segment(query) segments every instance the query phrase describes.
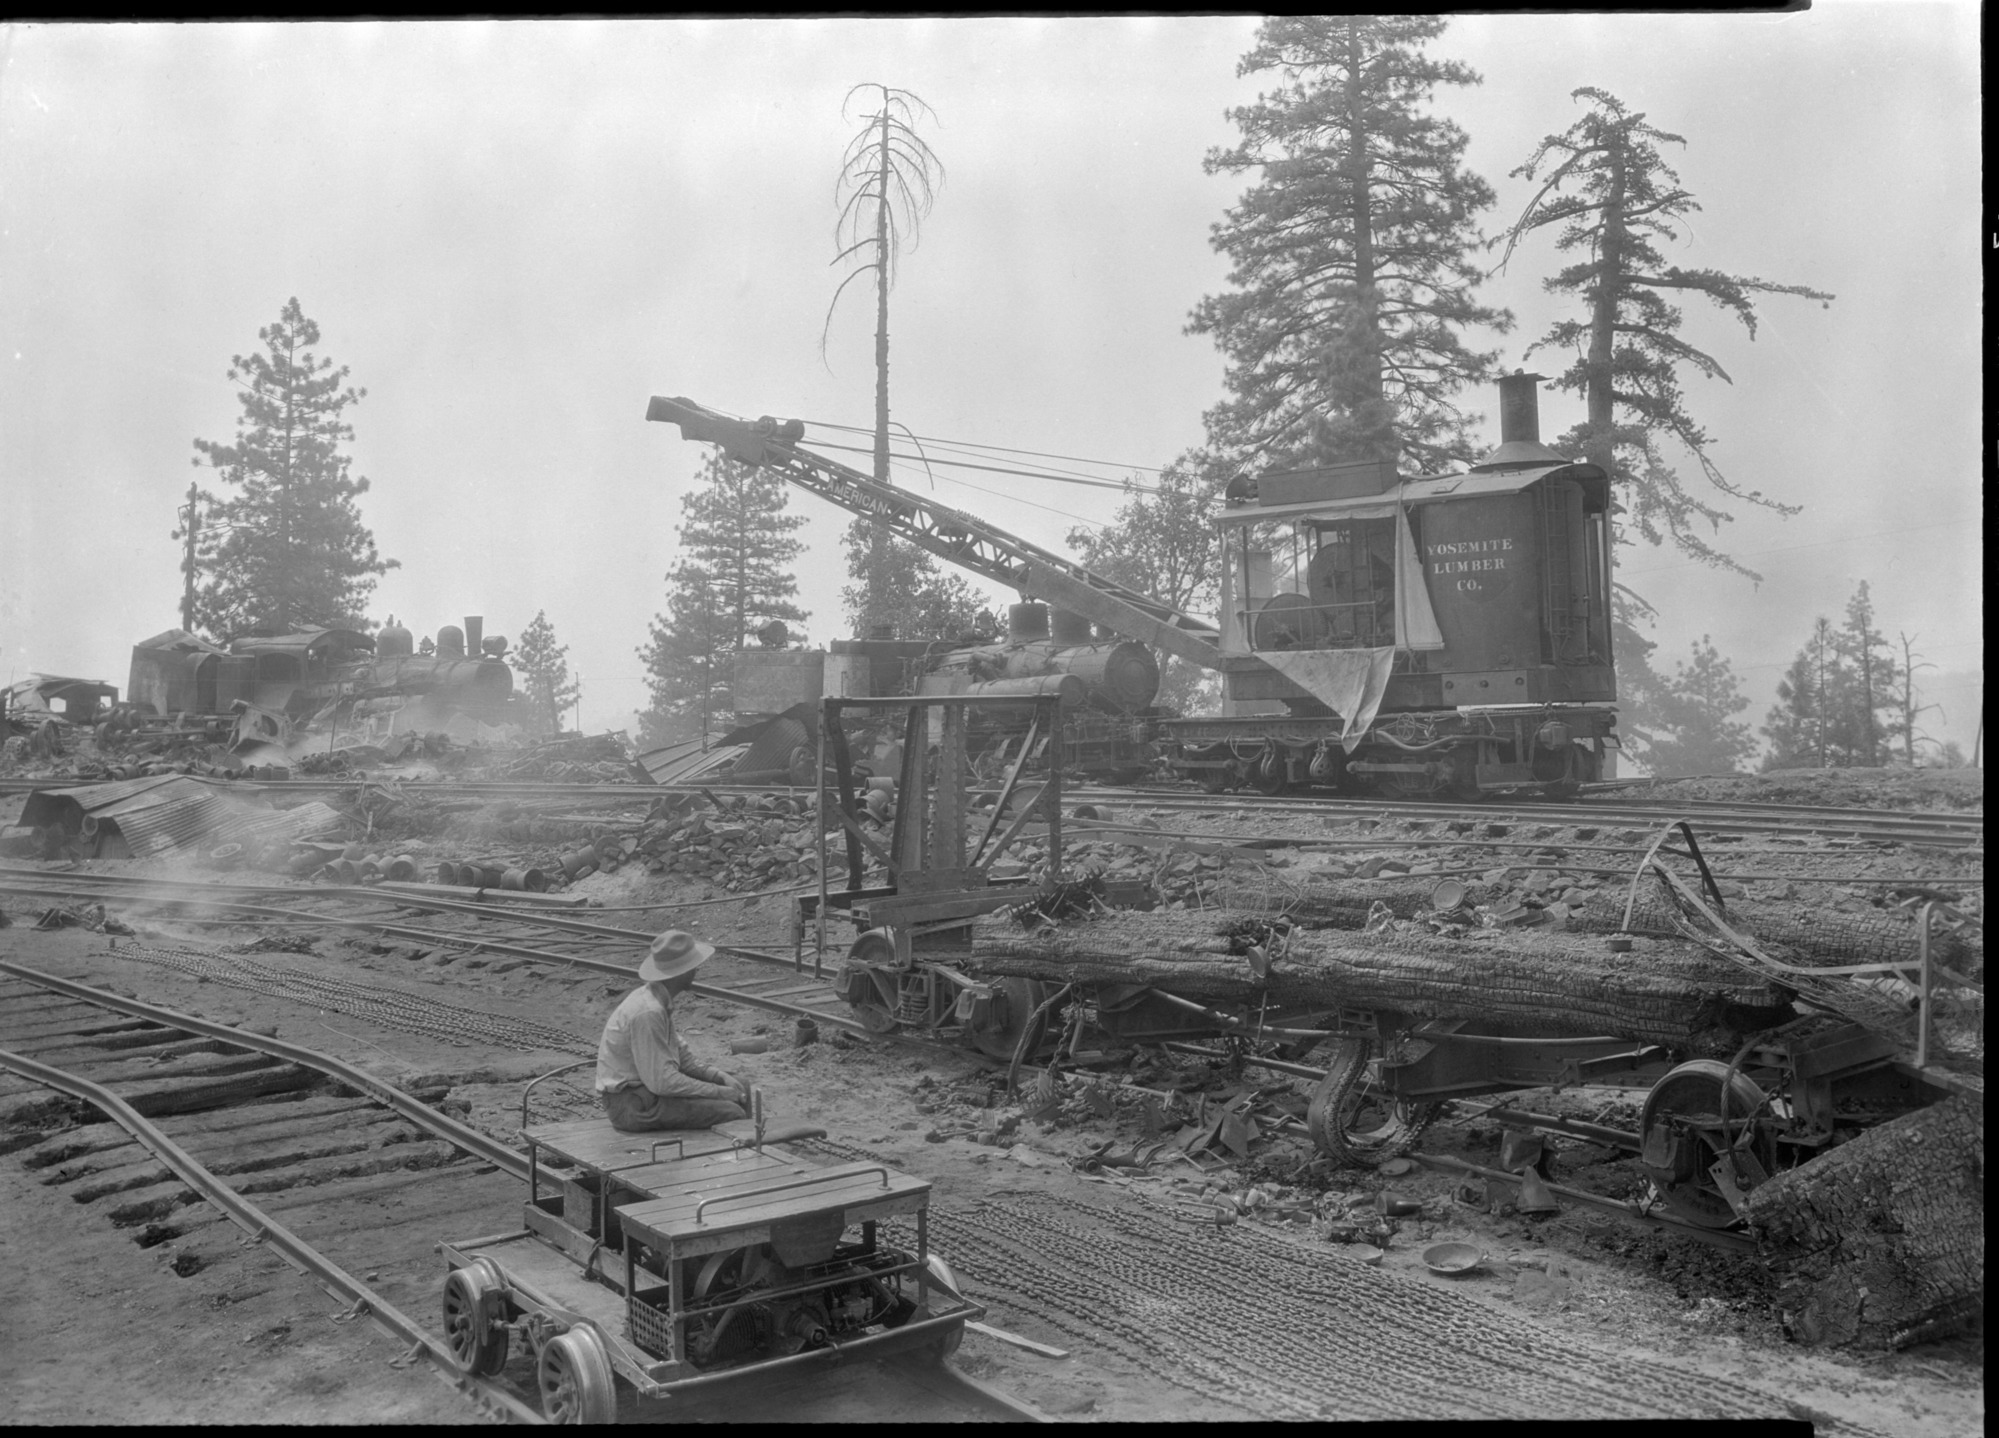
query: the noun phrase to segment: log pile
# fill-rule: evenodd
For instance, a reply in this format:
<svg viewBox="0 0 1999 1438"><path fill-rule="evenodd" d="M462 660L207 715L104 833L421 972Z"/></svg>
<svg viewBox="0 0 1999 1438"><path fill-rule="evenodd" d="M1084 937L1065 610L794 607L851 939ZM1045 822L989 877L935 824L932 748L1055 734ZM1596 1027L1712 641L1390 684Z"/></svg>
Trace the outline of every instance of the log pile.
<svg viewBox="0 0 1999 1438"><path fill-rule="evenodd" d="M1560 933L1476 932L1460 939L1394 930L1373 933L1293 930L1277 952L1266 981L1256 979L1238 934L1258 916L1210 911L1206 914L1121 912L1028 935L999 917L982 921L975 933L971 966L975 973L1115 984L1151 984L1195 1000L1240 1004L1264 998L1285 1005L1390 1009L1422 1017L1497 1021L1553 1036L1613 1035L1701 1053L1728 1051L1747 1035L1794 1017L1785 992L1686 942L1640 939L1628 953L1612 953L1600 939Z"/></svg>
<svg viewBox="0 0 1999 1438"><path fill-rule="evenodd" d="M1983 1310L1983 1152L1982 1095L1959 1094L1940 1104L1890 1121L1754 1189L1748 1197L1749 1221L1768 1255L1788 1270L1778 1298L1792 1333L1807 1343L1894 1348L1949 1332L1975 1319Z"/></svg>

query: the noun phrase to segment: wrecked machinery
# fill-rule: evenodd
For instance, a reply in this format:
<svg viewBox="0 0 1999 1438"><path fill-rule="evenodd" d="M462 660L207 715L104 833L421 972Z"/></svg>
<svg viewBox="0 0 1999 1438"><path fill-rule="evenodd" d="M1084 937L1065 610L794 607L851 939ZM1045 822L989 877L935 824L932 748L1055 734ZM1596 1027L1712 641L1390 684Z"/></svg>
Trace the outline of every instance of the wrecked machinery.
<svg viewBox="0 0 1999 1438"><path fill-rule="evenodd" d="M855 932L833 979L836 990L873 1031L907 1028L956 1039L992 1057L1072 1065L1132 1044L1157 1044L1274 1069L1312 1082L1305 1124L1317 1148L1338 1163L1371 1165L1410 1150L1448 1100L1496 1099L1487 1116L1524 1142L1552 1132L1606 1144L1635 1158L1648 1190L1633 1200L1563 1193L1688 1237L1743 1248L1759 1213L1819 1195L1845 1167L1878 1166L1916 1123L1949 1133L1962 1106L1982 1107L1982 928L1940 898L1924 904L1912 928L1892 918L1809 915L1798 932L1758 939L1740 908L1729 908L1688 824L1670 826L1639 863L1621 912L1590 918L1583 932L1492 931L1468 940L1463 912L1422 924L1314 927L1306 916L1238 909L1149 913L1149 887L1065 871L1060 772L1028 777L1016 761L995 794L973 793L968 719L976 703L1010 703L1035 741L1059 731L1064 712L1054 693L1008 697L941 696L823 700L821 830L846 846L848 883L835 889L822 851L820 892L800 900L798 938L827 954L829 921L849 920ZM1522 1106L1527 1093L1605 1083L1644 1094L1634 1128L1582 1122ZM892 784L873 790L848 748L855 717L890 718L902 732ZM1895 1162L1904 1188L1949 1193L1977 1157L1918 1148ZM1926 1281L1960 1307L1971 1295L1961 1211L1936 1220L1955 1267ZM1905 1194L1878 1197L1884 1234L1907 1220ZM1922 1272L1929 1256L1897 1253L1887 1267ZM1487 1176L1520 1184L1520 1165Z"/></svg>
<svg viewBox="0 0 1999 1438"><path fill-rule="evenodd" d="M770 469L817 496L884 525L901 539L1023 595L1003 640L980 639L880 654L881 640L851 642L825 657L822 693L883 694L903 665L902 693L997 693L1023 678L1076 677L1077 714L1101 713L1097 735L1082 726L1062 760L1073 772L1128 781L1161 760L1215 792L1242 786L1273 794L1292 787L1466 797L1503 792L1567 793L1608 773L1616 739L1608 599L1611 581L1608 481L1600 469L1562 456L1539 442L1535 375L1501 380L1502 444L1481 462L1459 473L1406 478L1385 462L1238 476L1217 519L1223 609L1218 621L1186 613L986 522L801 449L802 421L730 419L683 398L653 397L646 417L678 425L684 438L718 444L737 462ZM1154 649L1222 675L1227 713L1181 718L1153 710ZM752 668L782 662L749 651L742 662ZM1116 646L1147 651L1140 665Z"/></svg>
<svg viewBox="0 0 1999 1438"><path fill-rule="evenodd" d="M482 635L482 619L473 615L461 627L447 624L417 652L411 633L391 620L375 637L351 629L325 628L280 635L244 635L218 646L183 630L170 630L134 645L125 714L143 719L177 716L227 716L247 706L294 722L309 719L337 702L430 696L482 717L497 718L513 691L512 672L504 660L508 641Z"/></svg>

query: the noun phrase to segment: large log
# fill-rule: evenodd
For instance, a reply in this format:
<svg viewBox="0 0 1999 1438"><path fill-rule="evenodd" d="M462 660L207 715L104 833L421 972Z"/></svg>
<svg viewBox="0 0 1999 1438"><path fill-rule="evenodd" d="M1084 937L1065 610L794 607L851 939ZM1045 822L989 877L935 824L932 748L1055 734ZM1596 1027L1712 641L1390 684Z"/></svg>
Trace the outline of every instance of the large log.
<svg viewBox="0 0 1999 1438"><path fill-rule="evenodd" d="M1464 938L1297 930L1262 982L1228 935L1255 915L1120 912L1030 935L1000 918L983 921L974 934L972 972L1068 982L1153 985L1196 1000L1244 1004L1265 997L1281 1005L1391 1009L1421 1017L1496 1021L1511 1029L1555 1036L1612 1035L1699 1052L1721 1052L1750 1034L1795 1016L1783 991L1687 942L1639 939L1627 953L1612 953L1599 937L1497 930Z"/></svg>
<svg viewBox="0 0 1999 1438"><path fill-rule="evenodd" d="M1808 1343L1896 1347L1970 1323L1983 1309L1983 1098L1960 1094L1934 1106L1890 1121L1754 1189L1747 1198L1748 1220L1770 1256L1786 1271L1779 1299L1793 1334Z"/></svg>

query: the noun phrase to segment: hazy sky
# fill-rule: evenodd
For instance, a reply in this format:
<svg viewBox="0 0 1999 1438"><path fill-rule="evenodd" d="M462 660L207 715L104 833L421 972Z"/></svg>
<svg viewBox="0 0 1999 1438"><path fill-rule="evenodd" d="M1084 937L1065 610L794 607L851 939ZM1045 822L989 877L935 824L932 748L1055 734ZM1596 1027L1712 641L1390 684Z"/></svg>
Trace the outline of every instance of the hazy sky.
<svg viewBox="0 0 1999 1438"><path fill-rule="evenodd" d="M545 608L583 681L585 728L622 727L644 696L637 649L663 600L683 494L705 451L642 419L649 394L686 395L717 409L864 425L872 421L872 303L856 285L819 341L836 280L833 177L856 121L841 112L851 86L880 81L920 94L947 178L891 298L893 417L918 434L1156 468L1197 442L1223 370L1210 341L1182 333L1191 306L1226 283L1208 234L1241 185L1201 173L1203 154L1236 138L1224 112L1272 81L1234 77L1257 22L1237 17L7 26L0 47L0 676L47 670L125 682L131 642L178 622L176 509L194 477L192 440L231 438L240 409L225 372L294 294L368 398L350 412L365 521L401 568L382 579L372 613L429 633L470 613L511 638ZM1970 744L1982 700L1981 293L1979 10L1968 0L1825 0L1805 15L1459 18L1434 49L1485 78L1436 102L1470 133L1469 164L1499 191L1492 227L1517 213L1530 188L1507 173L1580 113L1569 91L1597 85L1688 142L1668 156L1704 207L1669 260L1832 290L1835 305L1769 298L1757 340L1696 300L1684 333L1720 358L1734 383L1688 378L1687 399L1732 481L1804 510L1788 519L1740 502L1717 542L1763 576L1759 585L1657 550L1620 553L1621 577L1655 604L1665 667L1705 632L1732 658L1759 725L1816 614L1839 620L1856 581L1869 580L1883 629L1918 635L1937 735ZM935 495L1051 546L1116 508L1110 491L938 469ZM841 637L841 512L797 494L811 548L799 571L813 641ZM1484 337L1511 367L1560 309L1540 288L1557 257L1541 238L1482 291L1519 317L1510 335ZM1551 437L1580 417L1577 400L1546 393L1542 426Z"/></svg>

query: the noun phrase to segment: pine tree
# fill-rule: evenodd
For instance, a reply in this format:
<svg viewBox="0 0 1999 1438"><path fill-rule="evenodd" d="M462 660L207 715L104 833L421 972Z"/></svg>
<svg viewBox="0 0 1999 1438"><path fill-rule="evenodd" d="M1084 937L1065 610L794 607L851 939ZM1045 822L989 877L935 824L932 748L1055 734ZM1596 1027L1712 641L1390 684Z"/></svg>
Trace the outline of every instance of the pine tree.
<svg viewBox="0 0 1999 1438"><path fill-rule="evenodd" d="M1688 490L1661 450L1659 440L1672 439L1693 457L1707 480L1725 496L1792 514L1798 510L1728 481L1709 455L1711 439L1686 411L1680 385L1683 367L1729 381L1721 363L1679 337L1682 313L1663 296L1681 292L1703 297L1734 315L1755 339L1757 294L1790 294L1830 303L1832 296L1806 287L1667 265L1658 245L1677 239L1685 216L1701 208L1660 153L1660 144L1685 144L1683 137L1658 130L1605 91L1584 87L1571 93L1593 108L1565 132L1545 138L1515 176L1544 182L1505 236L1506 256L1533 230L1560 225L1556 248L1585 256L1545 281L1546 290L1580 298L1584 316L1557 322L1530 349L1572 351L1577 357L1554 382L1587 400L1587 421L1554 443L1566 453L1579 453L1614 477L1621 536L1657 545L1669 539L1690 557L1750 573L1704 540L1697 525L1715 529L1731 518L1724 508Z"/></svg>
<svg viewBox="0 0 1999 1438"><path fill-rule="evenodd" d="M1838 766L1843 760L1832 730L1840 692L1844 685L1837 633L1826 617L1817 618L1811 635L1776 688L1779 704L1770 710L1762 731L1772 745L1762 767L1766 771L1797 768Z"/></svg>
<svg viewBox="0 0 1999 1438"><path fill-rule="evenodd" d="M258 330L266 352L234 357L227 377L238 386L243 411L233 444L195 439L196 466L210 465L233 491L226 499L203 491L207 514L195 538L195 570L202 576L193 607L197 624L217 640L252 629L281 634L323 627L368 628L364 613L376 576L400 565L381 558L354 501L370 488L367 478L352 478L341 444L354 436L342 413L367 393L344 384L350 371L312 353L321 333L294 297L287 301L276 324Z"/></svg>
<svg viewBox="0 0 1999 1438"><path fill-rule="evenodd" d="M1213 612L1218 605L1218 536L1211 519L1233 468L1209 450L1190 450L1161 471L1155 483L1141 490L1135 481L1127 481L1125 497L1111 523L1100 528L1077 527L1066 538L1079 561L1093 571L1185 611ZM1165 656L1158 705L1187 712L1211 689L1219 691L1207 672L1173 656Z"/></svg>
<svg viewBox="0 0 1999 1438"><path fill-rule="evenodd" d="M848 575L855 583L842 588L842 600L852 633L864 638L885 629L898 639L956 639L967 633L993 633L999 622L986 606L981 592L961 576L944 572L934 556L912 544L886 535L874 522L857 518L845 533Z"/></svg>
<svg viewBox="0 0 1999 1438"><path fill-rule="evenodd" d="M555 631L543 610L539 610L522 635L519 645L508 657L511 664L522 676L524 694L541 732L552 735L561 733L561 717L578 698L578 686L570 680L566 659L567 646L557 643Z"/></svg>
<svg viewBox="0 0 1999 1438"><path fill-rule="evenodd" d="M1756 748L1748 725L1733 717L1749 707L1749 700L1740 694L1730 663L1718 653L1708 635L1692 646L1693 663L1677 662L1659 715L1669 734L1653 738L1643 758L1655 777L1690 776L1736 772Z"/></svg>
<svg viewBox="0 0 1999 1438"><path fill-rule="evenodd" d="M1618 703L1618 726L1621 742L1641 763L1655 741L1668 737L1669 723L1665 711L1670 701L1671 681L1655 669L1650 658L1659 645L1646 634L1657 618L1657 609L1621 583L1614 583L1611 608L1612 651L1617 657Z"/></svg>
<svg viewBox="0 0 1999 1438"><path fill-rule="evenodd" d="M1886 637L1874 627L1875 619L1868 583L1860 581L1846 608L1846 622L1838 633L1837 644L1846 680L1833 733L1849 765L1872 767L1887 763L1892 754L1890 728L1882 721L1881 711L1897 708L1898 668Z"/></svg>
<svg viewBox="0 0 1999 1438"><path fill-rule="evenodd" d="M733 712L732 671L734 652L743 648L755 630L774 619L802 622L809 616L792 601L798 590L791 563L805 548L793 535L806 521L787 512L788 490L777 474L737 463L712 451L682 503L685 516L678 532L679 558L667 576L667 605L650 623L650 642L637 652L646 667L651 706L641 716L641 743L652 745L701 732L704 723L726 723Z"/></svg>
<svg viewBox="0 0 1999 1438"><path fill-rule="evenodd" d="M1260 170L1260 179L1214 229L1211 243L1231 260L1230 292L1203 300L1192 313L1189 332L1213 335L1227 362L1229 398L1208 415L1210 442L1232 454L1262 453L1278 469L1350 460L1406 458L1420 469L1436 469L1470 454L1467 426L1452 397L1486 373L1494 356L1469 350L1461 335L1472 326L1507 329L1511 315L1475 302L1474 217L1494 202L1490 186L1460 166L1468 138L1456 125L1421 111L1436 86L1481 83L1468 66L1429 59L1422 49L1447 27L1437 16L1288 16L1266 19L1237 73L1278 72L1285 87L1229 114L1243 134L1237 147L1211 152L1204 165L1209 174Z"/></svg>

